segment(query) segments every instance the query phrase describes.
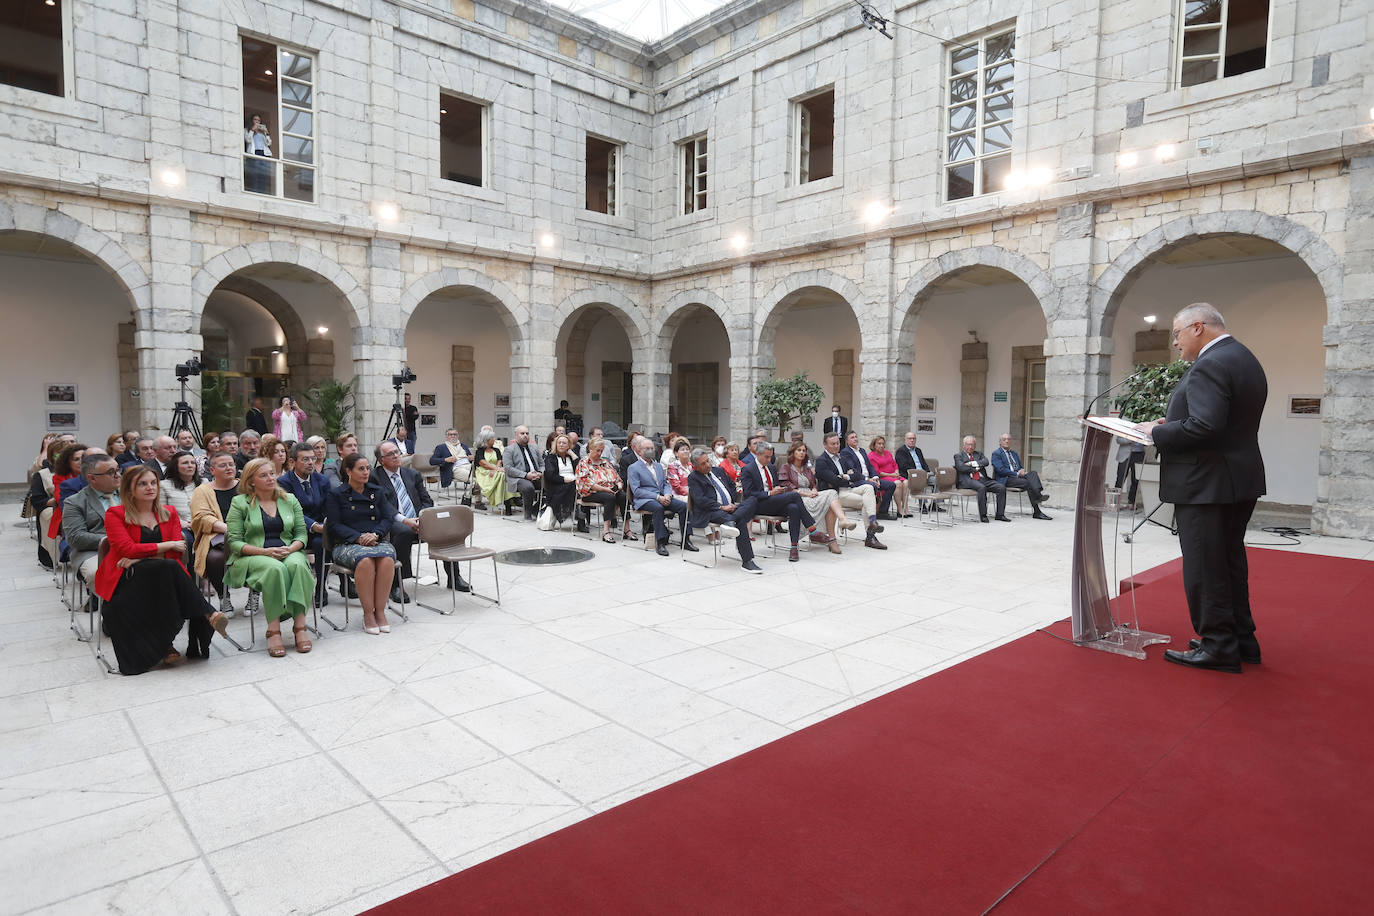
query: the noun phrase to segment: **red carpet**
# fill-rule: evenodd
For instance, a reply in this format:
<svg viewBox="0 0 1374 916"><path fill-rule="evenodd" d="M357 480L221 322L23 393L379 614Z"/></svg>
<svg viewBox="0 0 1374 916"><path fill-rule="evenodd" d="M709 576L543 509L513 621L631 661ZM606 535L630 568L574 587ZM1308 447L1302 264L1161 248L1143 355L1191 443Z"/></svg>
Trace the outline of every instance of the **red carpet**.
<svg viewBox="0 0 1374 916"><path fill-rule="evenodd" d="M1374 730L1371 726L1374 563L1251 548L1252 599L1265 661L1239 676L1193 671L1163 663L1157 646L1145 662L1072 646L1038 632L689 778L409 894L373 911L390 915L448 912L551 913L981 913L996 905L996 913L1366 913L1374 893ZM1142 627L1173 634L1176 648L1191 635L1176 562L1136 579Z"/></svg>

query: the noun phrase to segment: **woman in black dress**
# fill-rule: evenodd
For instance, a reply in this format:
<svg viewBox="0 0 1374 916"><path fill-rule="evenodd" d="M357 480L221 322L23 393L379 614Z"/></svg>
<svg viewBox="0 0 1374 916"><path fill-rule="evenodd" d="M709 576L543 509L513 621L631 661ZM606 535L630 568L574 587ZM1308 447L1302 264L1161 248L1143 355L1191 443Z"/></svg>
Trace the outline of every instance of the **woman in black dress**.
<svg viewBox="0 0 1374 916"><path fill-rule="evenodd" d="M569 436L559 435L554 439L552 450L546 453L543 477L547 505L552 507L556 522L560 524L573 513L576 496L576 458L571 454ZM586 522L579 518L579 530L586 532Z"/></svg>

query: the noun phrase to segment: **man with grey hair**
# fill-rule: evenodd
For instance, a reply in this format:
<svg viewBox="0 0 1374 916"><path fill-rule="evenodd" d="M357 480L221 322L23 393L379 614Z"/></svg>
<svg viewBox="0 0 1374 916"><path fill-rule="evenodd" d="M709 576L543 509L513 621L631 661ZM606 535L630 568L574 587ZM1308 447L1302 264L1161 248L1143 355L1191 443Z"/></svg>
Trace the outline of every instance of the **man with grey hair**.
<svg viewBox="0 0 1374 916"><path fill-rule="evenodd" d="M957 473L956 480L958 488L976 491L980 522L989 523L987 508L987 493L991 492L996 496L995 519L1004 522L1012 521L1005 515L1006 488L996 480L989 461L984 454L976 450L976 437L969 435L962 440L962 449L954 455L953 463Z"/></svg>
<svg viewBox="0 0 1374 916"><path fill-rule="evenodd" d="M135 441L133 450L138 462L149 466L156 470L160 470L157 463L154 439L149 437L140 437Z"/></svg>
<svg viewBox="0 0 1374 916"><path fill-rule="evenodd" d="M159 477L164 478L172 457L177 452L177 441L169 435L162 435L157 437L154 443L154 463L148 465L159 472Z"/></svg>
<svg viewBox="0 0 1374 916"><path fill-rule="evenodd" d="M248 462L256 458L261 437L258 432L251 429L246 429L238 436L239 450L233 455L237 468L241 472Z"/></svg>
<svg viewBox="0 0 1374 916"><path fill-rule="evenodd" d="M92 584L96 570L99 545L105 534L104 515L111 506L120 504L119 487L121 473L114 459L104 453L88 450L82 460L81 469L86 486L63 501L62 533L70 548L72 565L77 569L83 581Z"/></svg>
<svg viewBox="0 0 1374 916"><path fill-rule="evenodd" d="M1258 500L1266 491L1265 471L1257 436L1268 390L1265 372L1252 352L1228 333L1222 315L1208 303L1194 303L1179 311L1172 322L1172 339L1182 358L1193 364L1171 394L1165 417L1137 425L1137 430L1152 437L1160 455L1160 499L1174 504L1183 562L1183 579L1192 624L1197 635L1186 651L1165 650L1165 660L1188 667L1240 674L1242 663L1260 664L1261 656L1250 606L1244 534Z"/></svg>
<svg viewBox="0 0 1374 916"><path fill-rule="evenodd" d="M772 444L765 439L756 442L754 446L756 462L742 467L739 476L744 498L755 500L755 515L772 516L785 516L788 521L788 532L790 540L789 562L799 561L799 536L805 529L811 542L823 545L829 543L833 538L817 528L814 518L807 512L797 491L789 491L781 486L772 463L774 450Z"/></svg>
<svg viewBox="0 0 1374 916"><path fill-rule="evenodd" d="M710 449L698 447L691 452L692 471L688 474L688 487L691 509L690 524L692 528L705 528L715 523L719 530L710 537L717 538L723 535L734 537L742 568L753 575L763 572L755 562L748 529L755 512L755 501L751 498L741 498L729 476L719 467L710 467Z"/></svg>
<svg viewBox="0 0 1374 916"><path fill-rule="evenodd" d="M521 425L516 427L513 441L508 443L502 454L502 462L507 482L507 489L521 497L526 521L534 519L538 505L538 493L542 480L543 456L536 443L532 443L528 426Z"/></svg>

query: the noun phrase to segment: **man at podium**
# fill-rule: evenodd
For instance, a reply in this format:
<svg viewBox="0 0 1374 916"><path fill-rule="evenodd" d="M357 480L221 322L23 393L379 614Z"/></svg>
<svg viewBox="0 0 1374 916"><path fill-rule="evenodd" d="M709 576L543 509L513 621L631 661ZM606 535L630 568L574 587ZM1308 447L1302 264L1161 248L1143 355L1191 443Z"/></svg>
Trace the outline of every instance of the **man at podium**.
<svg viewBox="0 0 1374 916"><path fill-rule="evenodd" d="M1266 492L1264 466L1256 435L1267 396L1267 381L1263 368L1252 352L1227 332L1222 315L1208 303L1195 303L1179 311L1173 321L1173 344L1192 365L1171 395L1165 417L1136 427L1152 439L1160 454L1160 500L1173 503L1183 557L1183 578L1192 624L1198 636L1186 650L1165 650L1165 660L1188 667L1241 673L1241 663L1258 664L1261 658L1249 601L1245 532L1258 498Z"/></svg>

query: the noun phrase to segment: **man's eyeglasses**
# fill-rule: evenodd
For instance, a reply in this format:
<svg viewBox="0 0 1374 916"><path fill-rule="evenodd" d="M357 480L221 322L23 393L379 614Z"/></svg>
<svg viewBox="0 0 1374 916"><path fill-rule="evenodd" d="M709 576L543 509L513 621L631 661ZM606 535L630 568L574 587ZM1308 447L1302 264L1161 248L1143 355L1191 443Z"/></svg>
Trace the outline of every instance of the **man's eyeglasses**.
<svg viewBox="0 0 1374 916"><path fill-rule="evenodd" d="M96 472L86 475L89 477L119 477L121 472L116 468L103 472Z"/></svg>
<svg viewBox="0 0 1374 916"><path fill-rule="evenodd" d="M1177 343L1179 335L1182 331L1187 330L1204 323L1200 321L1195 321L1181 328L1173 329L1171 338L1174 343Z"/></svg>

